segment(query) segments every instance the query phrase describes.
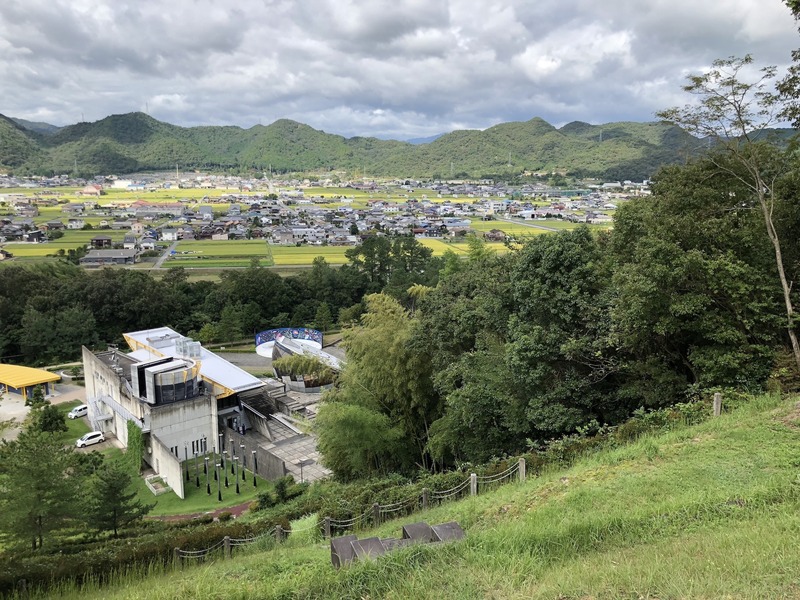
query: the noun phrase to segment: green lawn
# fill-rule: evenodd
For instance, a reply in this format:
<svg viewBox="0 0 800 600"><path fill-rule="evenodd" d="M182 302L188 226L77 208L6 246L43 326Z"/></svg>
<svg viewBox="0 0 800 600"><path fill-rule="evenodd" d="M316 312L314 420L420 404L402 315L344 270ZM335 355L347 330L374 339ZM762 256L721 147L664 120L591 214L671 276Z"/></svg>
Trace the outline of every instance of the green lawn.
<svg viewBox="0 0 800 600"><path fill-rule="evenodd" d="M142 477L136 478L136 489L138 498L143 502L151 504L155 502L157 506L150 512L150 516L189 515L222 509L254 501L259 493L273 489L270 482L257 477L257 487L253 486L253 474L248 468L246 480L242 480L241 471L238 475L240 494L236 494L235 479L228 466L227 473L229 487L225 488L225 473L220 476L220 490L223 500L218 502L217 484L212 467L208 480L211 487L211 494L207 495L206 476L203 472L203 461L198 458L198 469L195 473L194 460L188 460L189 482L184 483L185 499L181 499L172 491L156 496L147 487ZM196 476L200 477L200 486L198 489ZM213 466L213 459L208 462Z"/></svg>
<svg viewBox="0 0 800 600"><path fill-rule="evenodd" d="M134 485L138 498L143 502L149 504L155 503L154 509L150 512L150 516L187 515L212 511L254 501L259 493L273 489L272 483L257 476L257 486L253 487L253 476L250 470L246 469L246 479L242 480L241 470L239 474L240 494L236 494L234 477L227 468L229 487L225 488L223 475L221 489L223 501L218 501L217 489L212 472L209 481L212 487L212 495L206 493L206 480L203 471L203 461L198 459L198 471L194 469L194 460L190 459L188 464L191 481L185 485L186 498L182 500L171 491L156 497L149 489L141 476L134 477ZM77 419L66 419L68 431L59 433L58 438L64 445L74 446L76 440L91 430L86 417ZM102 451L108 460L122 462L124 454L119 448L112 447ZM66 415L73 407L80 405L80 400L57 405L58 410ZM196 475L200 476L200 489L196 485Z"/></svg>
<svg viewBox="0 0 800 600"><path fill-rule="evenodd" d="M78 439L91 430L86 417L75 419L65 418L68 429L66 432L59 432L58 439L65 445L74 446L77 439ZM80 405L81 401L74 401L56 405L57 409L65 415L73 408Z"/></svg>

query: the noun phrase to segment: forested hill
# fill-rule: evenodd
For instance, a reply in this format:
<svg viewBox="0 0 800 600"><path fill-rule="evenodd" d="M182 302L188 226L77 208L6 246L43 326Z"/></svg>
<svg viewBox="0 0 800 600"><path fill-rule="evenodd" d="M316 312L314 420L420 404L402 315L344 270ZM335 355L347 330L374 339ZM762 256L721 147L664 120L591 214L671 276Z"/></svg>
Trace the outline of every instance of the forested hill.
<svg viewBox="0 0 800 600"><path fill-rule="evenodd" d="M454 131L425 144L333 135L284 118L268 126L258 125L247 129L231 126L209 126L185 128L158 121L141 112L110 116L94 123L82 123L44 132L41 127L24 128L25 122L0 118L0 165L21 172L44 174L72 172L76 167L81 173L101 174L170 169L178 163L183 168L217 168L243 170L307 171L325 169L339 169L376 176L422 177L460 175L476 176L546 170L567 171L586 176L639 180L651 176L660 165L681 161L699 145L698 140L679 128L660 122L642 123L623 122L596 125L576 121L557 129L540 118L496 125L488 129Z"/></svg>

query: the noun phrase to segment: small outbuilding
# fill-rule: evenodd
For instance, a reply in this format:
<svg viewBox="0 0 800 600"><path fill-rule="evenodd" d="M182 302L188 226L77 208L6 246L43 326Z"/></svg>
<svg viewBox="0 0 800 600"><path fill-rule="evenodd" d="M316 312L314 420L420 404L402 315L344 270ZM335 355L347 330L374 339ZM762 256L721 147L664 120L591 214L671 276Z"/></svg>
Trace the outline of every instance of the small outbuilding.
<svg viewBox="0 0 800 600"><path fill-rule="evenodd" d="M45 392L45 396L49 395L53 388L53 384L61 379L60 375L43 370L24 366L5 364L0 364L0 390L6 393L11 393L20 394L25 399L32 394L34 389L37 385L41 385Z"/></svg>

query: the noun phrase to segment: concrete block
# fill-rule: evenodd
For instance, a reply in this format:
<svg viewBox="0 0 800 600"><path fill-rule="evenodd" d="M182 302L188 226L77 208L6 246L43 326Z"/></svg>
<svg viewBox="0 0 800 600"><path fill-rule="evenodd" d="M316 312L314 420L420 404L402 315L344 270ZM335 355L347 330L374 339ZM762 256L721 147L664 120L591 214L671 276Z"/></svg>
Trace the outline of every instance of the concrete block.
<svg viewBox="0 0 800 600"><path fill-rule="evenodd" d="M418 522L402 526L402 539L409 539L419 543L429 543L435 540L431 527L425 522Z"/></svg>
<svg viewBox="0 0 800 600"><path fill-rule="evenodd" d="M435 525L431 527L435 541L447 541L458 540L464 538L465 532L457 522L442 523L444 524Z"/></svg>
<svg viewBox="0 0 800 600"><path fill-rule="evenodd" d="M357 558L360 560L368 559L383 555L385 553L385 549L380 539L375 537L356 540L350 542Z"/></svg>
<svg viewBox="0 0 800 600"><path fill-rule="evenodd" d="M357 536L353 535L348 535L339 537L331 538L330 542L331 546L331 561L333 566L337 569L350 563L355 559L355 552L350 542L357 540Z"/></svg>

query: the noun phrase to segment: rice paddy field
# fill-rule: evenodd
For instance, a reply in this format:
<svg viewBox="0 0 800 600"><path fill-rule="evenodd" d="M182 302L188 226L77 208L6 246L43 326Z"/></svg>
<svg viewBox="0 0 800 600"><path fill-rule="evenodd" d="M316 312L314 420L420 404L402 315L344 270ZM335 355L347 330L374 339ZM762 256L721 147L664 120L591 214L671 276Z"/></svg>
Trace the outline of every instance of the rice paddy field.
<svg viewBox="0 0 800 600"><path fill-rule="evenodd" d="M233 240L231 241L182 241L177 244L176 253L163 264L164 268L179 266L190 268L203 268L246 267L250 265L253 258L259 258L259 265L280 267L287 266L310 266L316 257L323 257L330 265L340 265L348 262L345 253L348 248L340 246L288 246L268 245L265 241L247 240ZM434 256L441 256L448 250L466 255L469 245L465 242L449 242L438 239L431 238L418 240L425 246L432 249ZM489 244L496 252L504 252L508 249L501 243Z"/></svg>
<svg viewBox="0 0 800 600"><path fill-rule="evenodd" d="M16 258L43 258L57 253L59 249L68 250L88 245L91 239L98 235L110 236L113 242L122 242L124 237L127 232L123 231L105 230L65 230L62 238L42 243L9 242L2 246Z"/></svg>

